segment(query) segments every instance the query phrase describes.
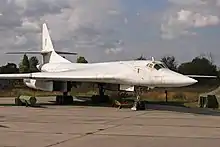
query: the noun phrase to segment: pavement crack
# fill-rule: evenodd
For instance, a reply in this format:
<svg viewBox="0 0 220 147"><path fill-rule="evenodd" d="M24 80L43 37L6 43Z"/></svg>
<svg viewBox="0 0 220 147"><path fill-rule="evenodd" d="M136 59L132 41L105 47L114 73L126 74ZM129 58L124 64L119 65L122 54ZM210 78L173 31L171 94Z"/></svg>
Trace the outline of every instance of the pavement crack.
<svg viewBox="0 0 220 147"><path fill-rule="evenodd" d="M115 126L111 126L106 128L101 128L97 130L92 132L88 132L79 136L75 137L72 137L68 139L57 142L56 143L45 146L46 147L50 147L54 146L59 145L68 141L75 139L77 139L85 137L89 135L93 135L99 132L110 129L110 128L114 128L122 125L113 125Z"/></svg>
<svg viewBox="0 0 220 147"><path fill-rule="evenodd" d="M173 136L157 135L140 135L124 134L115 134L111 133L113 134L95 134L98 136L115 136L113 137L118 136L118 137L123 136L136 137L140 137L147 138L145 137L152 138L179 138L194 139L211 139L216 140L214 139L219 140L220 138L220 137L209 137L203 136L205 137L201 136Z"/></svg>
<svg viewBox="0 0 220 147"><path fill-rule="evenodd" d="M53 144L51 144L47 146L44 147L49 147L59 145L68 141L75 139L77 139L85 137L89 135L93 135L102 131L105 131L109 129L118 127L122 125L123 124L117 124L119 125L115 125L104 128L101 128L97 130L92 132L88 132L84 134L77 137L73 137L62 141L57 142ZM103 123L103 124L107 124L113 122L120 121L134 117L140 116L146 114L146 112L141 113L136 115L127 116L116 120L105 122L107 123Z"/></svg>
<svg viewBox="0 0 220 147"><path fill-rule="evenodd" d="M0 125L0 128L9 128L9 127L4 125Z"/></svg>

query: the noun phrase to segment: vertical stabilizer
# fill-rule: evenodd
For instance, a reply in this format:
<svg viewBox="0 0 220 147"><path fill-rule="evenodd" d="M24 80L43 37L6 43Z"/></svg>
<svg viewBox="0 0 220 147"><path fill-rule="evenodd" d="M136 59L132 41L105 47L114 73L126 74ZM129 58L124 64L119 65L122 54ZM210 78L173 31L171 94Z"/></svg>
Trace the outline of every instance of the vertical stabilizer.
<svg viewBox="0 0 220 147"><path fill-rule="evenodd" d="M55 52L51 38L46 24L44 23L42 27L42 48L41 53L43 57L43 64L48 63L69 63L71 62L61 56Z"/></svg>
<svg viewBox="0 0 220 147"><path fill-rule="evenodd" d="M55 50L54 49L51 39L51 38L49 34L49 32L46 24L44 23L42 27L42 51L40 52L44 53L48 53Z"/></svg>
<svg viewBox="0 0 220 147"><path fill-rule="evenodd" d="M43 64L48 63L72 63L58 54L75 55L77 55L77 53L61 51L55 51L54 48L49 32L46 24L44 23L42 26L42 49L37 51L21 51L11 52L7 52L7 54L41 54L43 56L43 60L42 62Z"/></svg>

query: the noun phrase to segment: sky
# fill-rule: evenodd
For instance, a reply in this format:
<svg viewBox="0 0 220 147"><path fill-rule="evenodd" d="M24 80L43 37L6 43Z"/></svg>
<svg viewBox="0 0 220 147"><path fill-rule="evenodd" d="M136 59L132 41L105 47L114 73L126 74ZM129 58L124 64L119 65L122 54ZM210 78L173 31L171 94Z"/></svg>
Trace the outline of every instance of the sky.
<svg viewBox="0 0 220 147"><path fill-rule="evenodd" d="M142 55L150 59L152 56L159 61L164 56L171 55L175 56L178 63L191 61L194 57L205 54L205 55L212 54L213 60L220 67L220 53L219 49L220 45L220 0L0 0L0 59L1 65L11 62L19 62L22 56L14 55L5 55L5 52L12 51L41 50L41 27L43 23L47 23L54 44L55 50L77 52L79 56L84 56L90 62L102 62L120 60L131 60L137 58ZM74 62L77 56L68 56L67 58Z"/></svg>

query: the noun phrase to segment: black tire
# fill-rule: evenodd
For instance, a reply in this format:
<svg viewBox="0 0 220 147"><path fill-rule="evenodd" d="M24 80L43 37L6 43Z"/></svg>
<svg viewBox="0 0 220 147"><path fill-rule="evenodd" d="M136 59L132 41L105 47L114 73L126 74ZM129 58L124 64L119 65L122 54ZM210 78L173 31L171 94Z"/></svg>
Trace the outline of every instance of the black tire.
<svg viewBox="0 0 220 147"><path fill-rule="evenodd" d="M15 105L20 106L22 106L22 102L19 98L15 98Z"/></svg>
<svg viewBox="0 0 220 147"><path fill-rule="evenodd" d="M32 106L36 104L37 100L35 97L30 97L29 101Z"/></svg>
<svg viewBox="0 0 220 147"><path fill-rule="evenodd" d="M63 104L62 100L63 96L61 95L57 95L56 98L56 104L61 105Z"/></svg>
<svg viewBox="0 0 220 147"><path fill-rule="evenodd" d="M100 99L100 96L98 95L92 95L91 99L92 101L92 103L99 103Z"/></svg>
<svg viewBox="0 0 220 147"><path fill-rule="evenodd" d="M73 97L71 96L65 96L63 97L64 101L64 104L69 105L69 104L73 104Z"/></svg>
<svg viewBox="0 0 220 147"><path fill-rule="evenodd" d="M145 106L145 102L143 101L139 101L138 104L138 110L145 110L146 109Z"/></svg>
<svg viewBox="0 0 220 147"><path fill-rule="evenodd" d="M104 103L108 103L110 99L108 95L104 95L101 99L100 97L101 102Z"/></svg>

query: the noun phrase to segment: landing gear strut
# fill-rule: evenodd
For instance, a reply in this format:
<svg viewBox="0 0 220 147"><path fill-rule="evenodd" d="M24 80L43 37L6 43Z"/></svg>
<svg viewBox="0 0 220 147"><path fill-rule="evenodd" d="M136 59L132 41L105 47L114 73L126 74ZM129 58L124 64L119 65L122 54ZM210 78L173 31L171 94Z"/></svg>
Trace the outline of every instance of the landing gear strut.
<svg viewBox="0 0 220 147"><path fill-rule="evenodd" d="M141 101L141 97L140 96L142 92L142 91L141 87L136 87L138 88L135 88L136 101L134 103L132 108L130 109L135 111L138 110L145 110L146 109L145 102L143 101Z"/></svg>
<svg viewBox="0 0 220 147"><path fill-rule="evenodd" d="M92 102L95 103L105 103L109 102L109 96L107 95L105 95L105 90L103 86L103 84L99 84L98 86L99 90L99 95L93 95L92 98Z"/></svg>
<svg viewBox="0 0 220 147"><path fill-rule="evenodd" d="M68 95L68 92L63 92L63 95L60 95L56 96L56 104L61 105L65 105L74 103L73 102L73 97L70 95Z"/></svg>
<svg viewBox="0 0 220 147"><path fill-rule="evenodd" d="M100 98L104 98L105 90L106 89L104 89L102 84L99 84L99 94Z"/></svg>

